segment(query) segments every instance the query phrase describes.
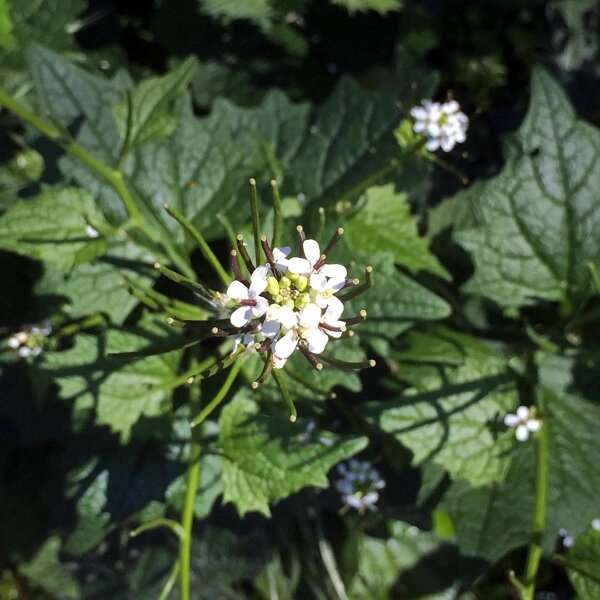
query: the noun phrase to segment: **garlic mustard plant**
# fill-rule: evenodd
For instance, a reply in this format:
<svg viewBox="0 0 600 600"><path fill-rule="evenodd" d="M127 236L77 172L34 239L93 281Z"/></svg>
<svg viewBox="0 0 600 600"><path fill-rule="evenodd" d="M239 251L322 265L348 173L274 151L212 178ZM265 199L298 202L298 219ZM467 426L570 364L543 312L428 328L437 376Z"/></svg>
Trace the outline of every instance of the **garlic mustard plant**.
<svg viewBox="0 0 600 600"><path fill-rule="evenodd" d="M504 417L504 424L507 426L515 429L515 435L517 440L522 441L526 441L529 437L531 433L539 431L542 424L541 420L536 418L535 408L532 408L524 406L519 406L516 411L516 414L510 413Z"/></svg>
<svg viewBox="0 0 600 600"><path fill-rule="evenodd" d="M460 105L454 100L445 103L433 102L428 100L423 102L421 106L416 106L411 109L410 113L414 120L412 129L426 138L425 147L429 152L434 152L440 149L445 152L450 152L457 143L465 142L468 125L468 117L460 109Z"/></svg>

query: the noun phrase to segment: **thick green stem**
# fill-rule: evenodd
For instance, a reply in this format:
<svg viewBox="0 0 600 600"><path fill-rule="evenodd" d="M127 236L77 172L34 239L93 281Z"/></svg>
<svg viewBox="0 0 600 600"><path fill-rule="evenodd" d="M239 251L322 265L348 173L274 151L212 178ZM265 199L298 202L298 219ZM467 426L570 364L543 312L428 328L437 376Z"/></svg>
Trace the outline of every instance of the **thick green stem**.
<svg viewBox="0 0 600 600"><path fill-rule="evenodd" d="M192 530L195 500L200 478L200 467L201 449L200 445L196 443L192 443L191 448L190 459L187 476L187 482L181 524L183 529L183 533L180 543L179 560L180 600L190 600L190 568L191 550Z"/></svg>
<svg viewBox="0 0 600 600"><path fill-rule="evenodd" d="M522 600L534 600L537 575L542 553L541 545L546 513L548 482L547 441L546 423L544 422L535 439L536 449L535 501L532 525L532 535L528 553L524 576L524 587L521 594Z"/></svg>

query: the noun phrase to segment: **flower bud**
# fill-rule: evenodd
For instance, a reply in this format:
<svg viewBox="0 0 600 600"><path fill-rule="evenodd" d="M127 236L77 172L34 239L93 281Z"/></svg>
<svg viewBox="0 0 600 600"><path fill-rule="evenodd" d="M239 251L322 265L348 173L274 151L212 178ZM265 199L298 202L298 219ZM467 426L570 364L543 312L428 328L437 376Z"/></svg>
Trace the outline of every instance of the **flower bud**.
<svg viewBox="0 0 600 600"><path fill-rule="evenodd" d="M298 276L298 277L295 283L295 287L301 292L305 291L308 285L308 278L305 276Z"/></svg>
<svg viewBox="0 0 600 600"><path fill-rule="evenodd" d="M283 306L287 306L292 309L294 309L294 304L295 306L294 300L290 299L286 299L281 303Z"/></svg>
<svg viewBox="0 0 600 600"><path fill-rule="evenodd" d="M296 299L295 304L295 308L300 309L301 309L307 306L311 301L310 296L308 293L304 292L305 293L300 294L298 298Z"/></svg>
<svg viewBox="0 0 600 600"><path fill-rule="evenodd" d="M269 293L273 296L275 296L279 295L280 288L279 283L276 278L271 276L272 277L267 277L267 289Z"/></svg>
<svg viewBox="0 0 600 600"><path fill-rule="evenodd" d="M279 287L282 288L289 288L291 285L291 280L286 276L282 276L279 282Z"/></svg>
<svg viewBox="0 0 600 600"><path fill-rule="evenodd" d="M285 273L285 275L290 281L291 282L295 282L299 277L299 275L291 272L288 268Z"/></svg>

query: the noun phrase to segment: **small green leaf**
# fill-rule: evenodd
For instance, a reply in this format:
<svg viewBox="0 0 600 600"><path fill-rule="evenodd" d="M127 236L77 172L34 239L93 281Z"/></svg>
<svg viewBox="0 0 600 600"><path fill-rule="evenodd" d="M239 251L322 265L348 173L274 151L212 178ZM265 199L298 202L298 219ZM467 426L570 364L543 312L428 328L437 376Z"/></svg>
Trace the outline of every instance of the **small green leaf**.
<svg viewBox="0 0 600 600"><path fill-rule="evenodd" d="M375 11L383 15L391 11L399 10L402 6L402 0L332 0L334 4L337 4L344 7L351 13L369 11Z"/></svg>
<svg viewBox="0 0 600 600"><path fill-rule="evenodd" d="M345 234L350 245L367 253L382 251L392 252L396 262L415 272L425 270L449 280L449 275L428 248L428 240L418 235L416 218L411 214L406 194L395 193L393 184L369 188L363 198L364 204L358 213L344 223Z"/></svg>
<svg viewBox="0 0 600 600"><path fill-rule="evenodd" d="M20 573L31 582L50 594L74 600L80 598L80 590L76 579L60 564L59 555L61 544L60 537L52 536L47 538L44 543L27 563L22 563L19 567Z"/></svg>
<svg viewBox="0 0 600 600"><path fill-rule="evenodd" d="M282 499L307 486L328 487L327 472L336 463L362 450L368 443L367 438L355 436L340 436L321 431L314 433L319 441L304 443L302 434L305 429L301 421L292 424L287 418L277 418L264 415L257 404L246 397L245 393L239 393L223 410L220 421L221 429L219 437L219 444L223 451L224 465L224 502L233 502L241 515L254 510L270 516L269 503Z"/></svg>
<svg viewBox="0 0 600 600"><path fill-rule="evenodd" d="M434 335L444 342L452 345L463 355L458 365L454 359L449 364L442 360L434 369L421 371L421 381L411 381L417 386L407 390L396 400L363 404L359 410L364 417L395 437L412 451L417 465L431 461L445 467L453 477L462 477L476 486L503 478L507 465L506 452L511 436L499 435L498 426L503 415L516 405L517 399L514 377L508 372L506 358L475 339L440 328ZM422 361L429 364L431 357L405 353L398 356L392 355L398 379L401 379ZM415 340L418 348L420 333L410 333L409 340Z"/></svg>
<svg viewBox="0 0 600 600"><path fill-rule="evenodd" d="M478 228L459 233L458 240L472 255L475 265L475 274L465 287L466 291L490 298L507 309L533 304L541 300L556 300L575 305L589 289L589 273L585 264L600 261L600 240L594 233L600 226L600 210L597 200L597 183L600 179L600 132L592 126L578 120L563 90L546 72L538 69L533 74L530 108L524 123L509 144L507 162L501 173L478 188L479 195L471 200Z"/></svg>
<svg viewBox="0 0 600 600"><path fill-rule="evenodd" d="M72 188L48 189L33 199L20 201L16 204L0 218L0 248L54 264L66 273L70 272L75 266L93 261L105 252L106 244L105 239L89 237L88 226L104 227L106 223L102 215L98 210L91 195L83 189Z"/></svg>
<svg viewBox="0 0 600 600"><path fill-rule="evenodd" d="M118 131L125 144L126 149L156 141L168 136L175 130L178 122L178 117L172 106L175 99L184 92L196 72L197 60L191 56L174 70L166 75L145 80L140 83L131 91L127 90L126 95L114 108L114 115Z"/></svg>
<svg viewBox="0 0 600 600"><path fill-rule="evenodd" d="M570 579L577 593L579 600L595 600L600 597L600 573L598 567L600 564L600 532L594 529L590 529L577 538L574 546L569 549L560 562L566 569Z"/></svg>

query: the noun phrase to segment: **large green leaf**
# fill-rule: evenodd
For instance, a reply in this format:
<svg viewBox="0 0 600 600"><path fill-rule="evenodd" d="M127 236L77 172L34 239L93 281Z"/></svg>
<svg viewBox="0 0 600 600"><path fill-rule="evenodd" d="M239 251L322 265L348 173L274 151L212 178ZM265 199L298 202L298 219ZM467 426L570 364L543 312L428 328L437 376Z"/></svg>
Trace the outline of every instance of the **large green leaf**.
<svg viewBox="0 0 600 600"><path fill-rule="evenodd" d="M367 253L382 251L392 252L396 262L415 272L423 269L448 279L448 274L428 248L428 240L418 235L416 218L411 214L406 194L395 193L393 185L370 187L363 196L364 204L358 213L345 222L344 226L346 238L350 245Z"/></svg>
<svg viewBox="0 0 600 600"><path fill-rule="evenodd" d="M570 579L578 595L579 600L595 600L600 597L600 572L598 568L600 564L600 532L594 529L590 529L582 535L578 537L573 547L568 550L562 559L561 563L565 566Z"/></svg>
<svg viewBox="0 0 600 600"><path fill-rule="evenodd" d="M150 266L155 257L144 250L128 241L118 240L111 243L106 254L94 264L82 264L67 275L55 269L47 268L43 278L36 284L36 290L39 295L54 298L65 299L65 310L74 318L80 317L99 312L107 315L114 324L122 323L138 301L121 285L124 272L130 278L147 285L152 283L156 276L155 270Z"/></svg>
<svg viewBox="0 0 600 600"><path fill-rule="evenodd" d="M545 71L535 70L533 75L530 107L525 121L510 143L506 166L500 174L480 187L478 196L472 200L474 214L479 227L459 234L458 240L472 254L476 269L474 277L467 283L466 290L493 299L504 307L512 308L535 303L540 300L556 300L574 303L585 293L589 285L587 263L600 261L600 242L596 232L600 226L600 206L597 201L597 183L600 179L600 134L596 128L578 120L563 91Z"/></svg>
<svg viewBox="0 0 600 600"><path fill-rule="evenodd" d="M72 125L77 119L82 119L76 132L76 141L107 166L114 166L117 162L122 144L114 119L111 108L120 98L124 89L131 83L124 75L111 80L92 75L63 57L46 48L35 45L28 49L29 68L36 88L40 110L56 122L65 127ZM61 170L69 179L73 179L97 198L106 217L115 222L123 221L126 217L122 203L111 188L77 159L68 155L61 158L60 162Z"/></svg>
<svg viewBox="0 0 600 600"><path fill-rule="evenodd" d="M150 78L143 81L115 106L114 113L118 131L129 148L156 141L171 134L176 128L178 121L178 117L172 106L175 99L183 93L190 82L196 71L197 63L194 58L189 58L171 72L161 77Z"/></svg>
<svg viewBox="0 0 600 600"><path fill-rule="evenodd" d="M412 525L396 521L391 524L389 536L384 539L355 534L356 541L345 549L349 564L356 562L356 570L346 589L350 598L358 600L386 600L397 597L400 592L402 597L429 600L443 600L454 597L458 586L455 580L458 563L456 550L429 532L423 531Z"/></svg>
<svg viewBox="0 0 600 600"><path fill-rule="evenodd" d="M80 420L92 411L97 425L107 425L113 431L119 434L123 443L130 438L132 428L142 416L151 417L158 416L169 410L172 390L171 383L174 379L181 355L180 351L145 357L125 363L118 360L107 359L105 354L138 350L167 337L163 328L156 326L133 331L110 329L105 336L79 335L76 339L74 347L60 352L45 353L42 368L50 374L59 386L61 397L76 400L76 408Z"/></svg>
<svg viewBox="0 0 600 600"><path fill-rule="evenodd" d="M78 188L64 188L62 189L47 189L34 199L21 201L16 204L0 218L0 248L54 264L67 273L77 265L92 261L105 252L106 242L102 239L89 238L86 227L91 224L101 228L105 223L103 216L96 207L90 194Z"/></svg>
<svg viewBox="0 0 600 600"><path fill-rule="evenodd" d="M498 423L502 416L517 404L514 378L508 371L506 358L475 339L440 328L427 340L437 344L445 342L455 348L460 357L457 365L455 356L449 363L445 357L422 356L419 352L413 354L409 351L393 357L398 379L422 362L435 365L429 370L421 371L420 381L412 381L416 386L403 392L398 399L364 404L359 409L363 416L392 435L413 452L415 465L432 461L444 467L454 477L460 477L476 485L502 479L508 462L504 454L509 444L509 437L498 433ZM419 349L419 332L409 335L409 347L413 341Z"/></svg>
<svg viewBox="0 0 600 600"><path fill-rule="evenodd" d="M233 502L241 515L254 510L270 516L269 503L285 498L305 486L328 487L327 472L334 464L358 452L367 445L367 438L355 436L340 436L317 430L314 435L319 441L305 443L302 433L306 429L301 421L293 424L286 418L277 418L262 414L258 405L241 392L231 401L221 414L219 444L223 451L224 463L223 475L224 487L224 502Z"/></svg>

